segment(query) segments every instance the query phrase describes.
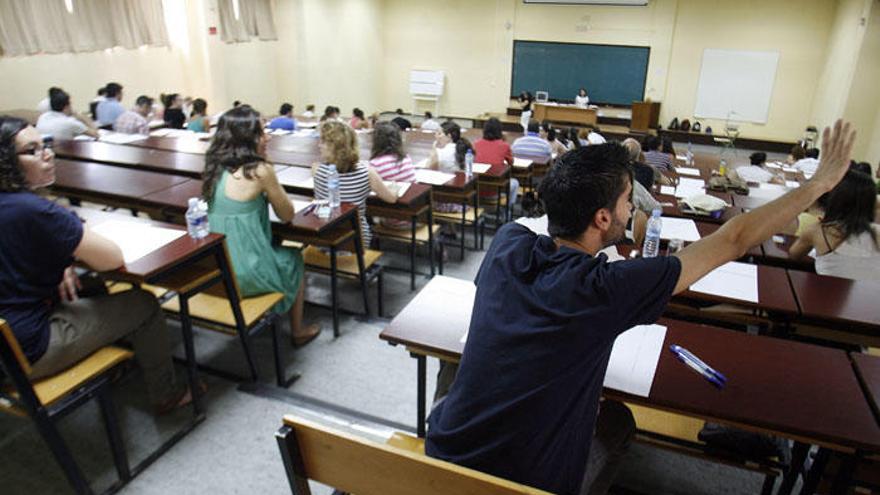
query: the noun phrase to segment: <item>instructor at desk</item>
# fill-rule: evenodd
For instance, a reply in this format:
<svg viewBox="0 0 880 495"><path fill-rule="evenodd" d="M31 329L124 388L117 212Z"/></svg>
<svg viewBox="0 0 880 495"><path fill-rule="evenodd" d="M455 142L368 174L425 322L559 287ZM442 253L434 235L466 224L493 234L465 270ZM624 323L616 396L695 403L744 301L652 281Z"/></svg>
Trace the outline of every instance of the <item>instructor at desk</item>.
<svg viewBox="0 0 880 495"><path fill-rule="evenodd" d="M589 98L585 88L580 88L579 92L575 98L575 106L582 108L587 108L589 104Z"/></svg>
<svg viewBox="0 0 880 495"><path fill-rule="evenodd" d="M469 332L457 376L448 395L432 410L425 447L428 455L555 493L605 493L611 484L635 429L631 412L621 403L600 400L606 368L615 337L632 326L652 323L661 315L671 296L684 290L718 266L742 256L747 249L773 236L828 190L833 189L847 171L855 133L838 120L833 131L824 130L822 163L812 180L764 206L733 218L715 232L672 256L611 262L597 251L621 239L632 210L632 177L625 148L615 143L576 149L562 156L540 185L540 193L548 218L550 237L536 234L515 222L502 227L494 238L476 277L476 295Z"/></svg>

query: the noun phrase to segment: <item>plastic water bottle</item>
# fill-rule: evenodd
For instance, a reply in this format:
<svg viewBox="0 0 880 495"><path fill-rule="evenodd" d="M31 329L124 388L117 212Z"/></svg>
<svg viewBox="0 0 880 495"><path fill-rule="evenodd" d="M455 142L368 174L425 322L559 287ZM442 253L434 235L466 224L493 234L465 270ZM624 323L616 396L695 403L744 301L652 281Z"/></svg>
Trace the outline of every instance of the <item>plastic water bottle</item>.
<svg viewBox="0 0 880 495"><path fill-rule="evenodd" d="M686 162L688 167L692 167L694 163L694 155L692 151L692 144L688 141L686 156Z"/></svg>
<svg viewBox="0 0 880 495"><path fill-rule="evenodd" d="M465 156L465 173L467 178L471 178L473 174L473 169L474 155L472 150L468 149Z"/></svg>
<svg viewBox="0 0 880 495"><path fill-rule="evenodd" d="M662 229L661 209L653 209L651 218L647 221L646 235L642 252L642 256L646 258L652 258L658 256L660 244L660 237Z"/></svg>
<svg viewBox="0 0 880 495"><path fill-rule="evenodd" d="M725 159L721 159L719 165L719 175L723 177L727 175L727 163Z"/></svg>
<svg viewBox="0 0 880 495"><path fill-rule="evenodd" d="M330 208L335 209L339 208L341 203L340 196L340 178L337 169L335 165L331 165L331 169L328 175L327 180L328 199Z"/></svg>
<svg viewBox="0 0 880 495"><path fill-rule="evenodd" d="M207 203L195 197L188 199L188 208L185 216L189 235L194 239L200 239L206 237L210 232L208 220L208 212Z"/></svg>

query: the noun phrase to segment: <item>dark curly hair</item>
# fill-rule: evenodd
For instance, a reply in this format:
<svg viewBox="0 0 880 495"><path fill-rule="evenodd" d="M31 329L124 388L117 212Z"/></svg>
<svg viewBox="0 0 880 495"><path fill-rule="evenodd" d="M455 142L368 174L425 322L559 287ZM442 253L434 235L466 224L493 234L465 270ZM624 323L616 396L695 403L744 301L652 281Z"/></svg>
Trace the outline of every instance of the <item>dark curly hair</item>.
<svg viewBox="0 0 880 495"><path fill-rule="evenodd" d="M203 177L202 196L209 204L213 199L215 187L224 170L232 173L242 167L245 179L253 179L253 171L265 160L259 153L258 149L260 138L263 134L262 122L259 113L248 105L241 105L229 110L222 115L219 120L216 133L206 153Z"/></svg>
<svg viewBox="0 0 880 495"><path fill-rule="evenodd" d="M394 124L390 122L380 122L375 125L370 159L385 155L394 155L401 161L406 155L403 148L403 142L400 129Z"/></svg>
<svg viewBox="0 0 880 495"><path fill-rule="evenodd" d="M19 166L15 146L15 139L18 133L30 125L24 120L19 118L7 116L0 116L0 191L5 192L15 192L29 189L24 176Z"/></svg>

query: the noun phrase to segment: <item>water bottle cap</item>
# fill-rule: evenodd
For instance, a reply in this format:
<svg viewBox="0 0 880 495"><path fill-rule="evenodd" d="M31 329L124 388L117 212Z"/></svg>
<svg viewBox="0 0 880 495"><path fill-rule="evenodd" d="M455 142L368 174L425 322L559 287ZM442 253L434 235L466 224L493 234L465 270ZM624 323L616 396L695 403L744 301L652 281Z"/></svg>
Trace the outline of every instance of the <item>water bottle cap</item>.
<svg viewBox="0 0 880 495"><path fill-rule="evenodd" d="M194 208L198 207L199 199L198 197L192 197L188 199L188 204L189 208Z"/></svg>
<svg viewBox="0 0 880 495"><path fill-rule="evenodd" d="M662 212L662 210L660 209L653 209L652 212L652 217L654 217L656 218L661 216Z"/></svg>

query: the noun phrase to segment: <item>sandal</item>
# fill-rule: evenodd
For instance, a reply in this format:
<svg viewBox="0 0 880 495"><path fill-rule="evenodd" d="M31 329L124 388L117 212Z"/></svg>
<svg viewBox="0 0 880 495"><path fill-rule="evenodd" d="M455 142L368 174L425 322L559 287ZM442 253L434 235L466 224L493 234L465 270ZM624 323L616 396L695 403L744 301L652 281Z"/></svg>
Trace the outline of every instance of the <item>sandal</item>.
<svg viewBox="0 0 880 495"><path fill-rule="evenodd" d="M299 348L303 347L312 341L321 333L322 329L319 324L313 324L308 326L302 335L292 335L292 343L295 348Z"/></svg>

